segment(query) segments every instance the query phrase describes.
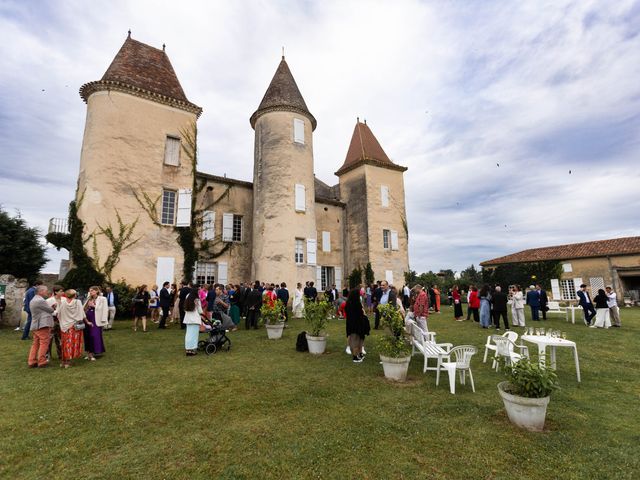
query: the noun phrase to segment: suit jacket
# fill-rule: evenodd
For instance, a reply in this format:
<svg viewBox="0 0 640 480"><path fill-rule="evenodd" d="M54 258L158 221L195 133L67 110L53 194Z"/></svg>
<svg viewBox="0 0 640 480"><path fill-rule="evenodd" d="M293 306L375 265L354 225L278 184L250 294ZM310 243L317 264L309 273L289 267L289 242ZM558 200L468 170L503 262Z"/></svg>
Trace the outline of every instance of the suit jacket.
<svg viewBox="0 0 640 480"><path fill-rule="evenodd" d="M48 304L44 298L38 295L35 295L30 302L29 306L29 310L32 317L31 330L34 331L42 328L55 326L53 316L54 309Z"/></svg>
<svg viewBox="0 0 640 480"><path fill-rule="evenodd" d="M104 296L107 300L107 305L108 303L108 297L109 295L113 295L113 306L117 307L119 303L119 299L118 294L114 291L113 291L109 293L105 293Z"/></svg>
<svg viewBox="0 0 640 480"><path fill-rule="evenodd" d="M185 286L186 287L182 287L179 291L179 308L183 308L184 306L184 302L191 290L189 287Z"/></svg>
<svg viewBox="0 0 640 480"><path fill-rule="evenodd" d="M508 298L506 294L502 292L495 292L492 297L493 309L496 312L507 312L507 306Z"/></svg>
<svg viewBox="0 0 640 480"><path fill-rule="evenodd" d="M246 305L248 309L252 309L259 308L262 303L262 295L259 289L251 289L247 296Z"/></svg>
<svg viewBox="0 0 640 480"><path fill-rule="evenodd" d="M95 318L96 326L103 327L108 325L108 304L107 300L104 296L100 295L95 298Z"/></svg>
<svg viewBox="0 0 640 480"><path fill-rule="evenodd" d="M26 313L30 315L31 313L30 308L30 304L31 300L35 297L36 293L36 291L35 287L30 287L26 292L24 302L24 309Z"/></svg>
<svg viewBox="0 0 640 480"><path fill-rule="evenodd" d="M289 299L289 293L287 289L285 288L281 288L277 290L276 294L278 299L282 302L285 307L287 306Z"/></svg>
<svg viewBox="0 0 640 480"><path fill-rule="evenodd" d="M534 307L540 307L540 295L538 291L536 290L529 290L531 291L527 292L526 298L526 302L529 306Z"/></svg>
<svg viewBox="0 0 640 480"><path fill-rule="evenodd" d="M592 302L588 292L580 290L577 293L577 294L579 301L579 305L584 307L589 305L593 306L593 302Z"/></svg>
<svg viewBox="0 0 640 480"><path fill-rule="evenodd" d="M171 307L171 295L168 289L164 287L160 290L160 307L167 308Z"/></svg>
<svg viewBox="0 0 640 480"><path fill-rule="evenodd" d="M546 305L548 302L548 296L546 290L542 289L539 292L540 298L540 302L541 306L546 306Z"/></svg>

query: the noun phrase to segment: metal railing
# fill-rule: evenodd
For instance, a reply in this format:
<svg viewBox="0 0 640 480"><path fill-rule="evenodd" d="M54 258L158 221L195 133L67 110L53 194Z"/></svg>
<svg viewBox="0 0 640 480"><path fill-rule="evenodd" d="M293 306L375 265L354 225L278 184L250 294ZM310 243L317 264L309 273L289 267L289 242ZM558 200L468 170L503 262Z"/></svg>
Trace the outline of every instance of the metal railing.
<svg viewBox="0 0 640 480"><path fill-rule="evenodd" d="M49 224L48 233L70 233L69 231L68 218L50 218Z"/></svg>

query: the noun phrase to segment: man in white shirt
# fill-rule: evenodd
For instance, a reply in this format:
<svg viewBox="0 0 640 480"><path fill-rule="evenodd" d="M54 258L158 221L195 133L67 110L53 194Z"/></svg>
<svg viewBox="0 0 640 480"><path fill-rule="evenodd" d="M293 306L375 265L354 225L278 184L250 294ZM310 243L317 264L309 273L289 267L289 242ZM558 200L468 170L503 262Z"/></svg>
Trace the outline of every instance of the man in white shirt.
<svg viewBox="0 0 640 480"><path fill-rule="evenodd" d="M609 308L610 315L612 323L612 327L620 328L621 326L620 318L619 313L619 309L617 303L617 296L610 285L605 288L608 299L607 304Z"/></svg>

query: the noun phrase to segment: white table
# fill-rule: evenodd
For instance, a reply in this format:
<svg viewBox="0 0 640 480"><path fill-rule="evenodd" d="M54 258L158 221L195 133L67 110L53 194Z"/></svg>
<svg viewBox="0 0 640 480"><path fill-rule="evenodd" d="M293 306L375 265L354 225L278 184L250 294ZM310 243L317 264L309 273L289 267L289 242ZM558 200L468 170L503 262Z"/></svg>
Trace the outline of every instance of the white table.
<svg viewBox="0 0 640 480"><path fill-rule="evenodd" d="M571 313L571 318L572 324L575 324L575 311L577 310L581 312L583 312L583 308L580 306L573 306L573 305L567 307L567 311L570 311ZM568 317L567 320L568 322Z"/></svg>
<svg viewBox="0 0 640 480"><path fill-rule="evenodd" d="M579 364L579 360L576 343L572 341L560 338L553 338L548 336L528 335L522 335L520 338L525 341L538 345L539 361L541 365L545 365L545 358L546 348L550 346L550 353L551 367L556 370L556 347L567 347L573 350L577 379L579 383L581 381Z"/></svg>

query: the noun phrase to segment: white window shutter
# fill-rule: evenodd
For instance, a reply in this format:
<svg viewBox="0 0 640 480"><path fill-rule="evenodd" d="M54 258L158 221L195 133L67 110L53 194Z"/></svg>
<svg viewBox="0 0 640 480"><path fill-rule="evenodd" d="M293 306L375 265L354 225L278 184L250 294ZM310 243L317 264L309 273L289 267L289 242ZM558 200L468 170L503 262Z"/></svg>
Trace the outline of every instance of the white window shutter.
<svg viewBox="0 0 640 480"><path fill-rule="evenodd" d="M558 279L551 279L551 281L552 295L554 300L560 300L561 298L560 286L559 281Z"/></svg>
<svg viewBox="0 0 640 480"><path fill-rule="evenodd" d="M316 269L316 285L315 285L318 290L321 290L322 288L322 268L321 266L317 266Z"/></svg>
<svg viewBox="0 0 640 480"><path fill-rule="evenodd" d="M577 298L577 291L580 290L580 286L583 282L581 277L578 277L574 278L574 290L575 290L574 294L574 298Z"/></svg>
<svg viewBox="0 0 640 480"><path fill-rule="evenodd" d="M386 270L385 273L385 279L389 285L392 285L393 283L393 271L391 270Z"/></svg>
<svg viewBox="0 0 640 480"><path fill-rule="evenodd" d="M391 249L393 250L397 250L399 249L398 244L398 232L392 230L391 233Z"/></svg>
<svg viewBox="0 0 640 480"><path fill-rule="evenodd" d="M331 245L330 238L330 232L326 231L322 231L322 251L325 252L330 252L331 250L330 243Z"/></svg>
<svg viewBox="0 0 640 480"><path fill-rule="evenodd" d="M191 213L192 189L180 189L178 192L178 204L176 226L179 227L186 227L191 225Z"/></svg>
<svg viewBox="0 0 640 480"><path fill-rule="evenodd" d="M174 267L175 261L174 257L157 257L156 284L161 286L165 281L174 282Z"/></svg>
<svg viewBox="0 0 640 480"><path fill-rule="evenodd" d="M388 207L389 205L389 187L382 184L381 189L381 201L382 207Z"/></svg>
<svg viewBox="0 0 640 480"><path fill-rule="evenodd" d="M303 144L305 143L304 136L304 121L297 118L293 120L294 134L294 142L298 143Z"/></svg>
<svg viewBox="0 0 640 480"><path fill-rule="evenodd" d="M223 213L223 221L222 240L226 242L231 242L233 239L233 219L234 215L231 213Z"/></svg>
<svg viewBox="0 0 640 480"><path fill-rule="evenodd" d="M572 273L572 264L570 263L564 263L563 265L562 263L563 272L566 273Z"/></svg>
<svg viewBox="0 0 640 480"><path fill-rule="evenodd" d="M301 184L295 184L295 211L302 212L306 212L306 197L305 186Z"/></svg>
<svg viewBox="0 0 640 480"><path fill-rule="evenodd" d="M335 279L336 289L339 291L343 290L342 289L342 268L340 267L335 267L334 272L335 270Z"/></svg>
<svg viewBox="0 0 640 480"><path fill-rule="evenodd" d="M218 262L218 277L217 282L226 285L228 281L228 266L227 262Z"/></svg>
<svg viewBox="0 0 640 480"><path fill-rule="evenodd" d="M307 263L310 265L315 265L316 263L316 240L314 239L307 239Z"/></svg>
<svg viewBox="0 0 640 480"><path fill-rule="evenodd" d="M215 235L215 211L204 211L202 221L202 240L212 240Z"/></svg>
<svg viewBox="0 0 640 480"><path fill-rule="evenodd" d="M172 137L167 137L166 141L165 150L165 157L164 162L166 165L179 166L180 139Z"/></svg>

